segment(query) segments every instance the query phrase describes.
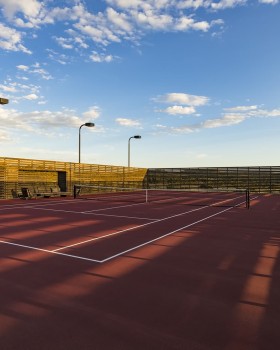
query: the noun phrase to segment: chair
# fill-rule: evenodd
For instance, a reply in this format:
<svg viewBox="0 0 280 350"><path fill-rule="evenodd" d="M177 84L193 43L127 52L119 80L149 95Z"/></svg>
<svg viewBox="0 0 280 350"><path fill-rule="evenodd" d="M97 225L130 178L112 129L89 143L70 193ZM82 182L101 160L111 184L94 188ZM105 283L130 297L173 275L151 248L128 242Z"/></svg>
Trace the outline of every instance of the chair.
<svg viewBox="0 0 280 350"><path fill-rule="evenodd" d="M25 199L30 199L34 198L34 196L29 189L30 188L23 187L25 188L21 188L22 193L22 197Z"/></svg>

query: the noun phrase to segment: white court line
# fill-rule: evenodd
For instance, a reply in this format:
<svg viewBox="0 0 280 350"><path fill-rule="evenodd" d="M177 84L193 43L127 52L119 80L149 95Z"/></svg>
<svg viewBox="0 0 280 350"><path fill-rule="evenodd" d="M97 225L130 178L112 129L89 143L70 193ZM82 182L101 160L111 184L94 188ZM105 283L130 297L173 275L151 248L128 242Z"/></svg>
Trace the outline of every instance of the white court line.
<svg viewBox="0 0 280 350"><path fill-rule="evenodd" d="M104 211L112 209L116 209L124 207L129 207L141 205L146 204L146 202L142 202L140 203L136 203L124 205L109 207L105 207L105 208L89 210L78 212L76 213L86 213L84 214L95 212ZM41 207L41 205L39 204L36 206L30 206L35 209L37 208L40 209ZM74 200L70 200L71 203L69 204L78 203L76 199ZM44 207L48 205L52 205L55 204L56 206L56 203L53 203L42 206ZM70 201L66 201L62 204L68 203ZM56 209L53 209L51 210L56 211ZM83 203L87 203L86 201ZM82 203L81 200L80 203ZM99 201L98 205L100 203ZM95 201L94 203L96 203ZM60 202L59 203L60 205ZM59 209L58 210L59 212Z"/></svg>
<svg viewBox="0 0 280 350"><path fill-rule="evenodd" d="M84 213L89 213L94 212L107 210L112 209L116 209L126 207L130 207L134 206L148 204L145 202L140 202L142 203L138 203L123 205L117 206L105 208L99 209L95 209L88 211L84 211Z"/></svg>
<svg viewBox="0 0 280 350"><path fill-rule="evenodd" d="M83 214L87 215L104 216L119 218L126 218L130 219L130 218L134 219L143 220L147 220L151 221L158 220L155 218L137 217L131 216L116 215L110 214L103 214L88 212L80 212Z"/></svg>
<svg viewBox="0 0 280 350"><path fill-rule="evenodd" d="M101 263L101 261L99 260L83 257L74 255L57 252L45 249L30 246L14 243L0 240L0 243L10 245L26 248L33 250L40 251L53 254L69 257L78 259L85 260L93 262Z"/></svg>
<svg viewBox="0 0 280 350"><path fill-rule="evenodd" d="M80 212L67 210L53 209L44 208L36 207L35 207L31 209L39 210L57 212L61 212L79 214L89 215L100 216L107 216L117 218L125 218L130 219L130 218L134 219L145 220L157 220L155 219L139 217L127 216L108 214L99 214L84 212Z"/></svg>
<svg viewBox="0 0 280 350"><path fill-rule="evenodd" d="M166 234L149 241L142 244L136 246L127 250L123 251L119 253L104 259L99 262L103 263L106 262L115 258L119 256L127 253L154 242L168 236L173 234L177 232L195 225L196 224L207 220L222 213L230 210L234 208L235 207L230 207L219 212L211 215L205 218L201 219L197 221L182 227L181 227Z"/></svg>
<svg viewBox="0 0 280 350"><path fill-rule="evenodd" d="M115 235L119 234L120 233L126 232L140 227L145 226L145 223L144 225L140 225L134 226L130 228L118 231L113 232L109 234L101 236L86 240L81 242L75 243L71 245L66 246L52 250L53 251L55 252L58 251L75 246L83 244L97 240L98 240L109 237Z"/></svg>
<svg viewBox="0 0 280 350"><path fill-rule="evenodd" d="M200 207L202 208L198 208L187 211L182 213L176 214L160 219L155 219L155 220L151 222L147 222L146 224L134 226L127 229L111 233L107 235L102 236L89 239L85 241L82 241L77 243L71 244L67 246L59 248L54 250L55 251L66 249L72 247L73 247L97 240L111 236L113 236L119 233L130 231L131 231L138 228L154 224L160 222L164 221L180 216L204 209L209 207ZM237 204L233 207L231 207L221 211L221 213L222 213L227 210L234 208L241 204L246 202L242 202ZM97 214L95 215L99 215L101 214Z"/></svg>
<svg viewBox="0 0 280 350"><path fill-rule="evenodd" d="M147 223L140 225L135 226L124 230L115 232L110 234L98 237L84 241L83 241L54 250L55 251L56 251L69 248L75 246L80 245L93 241L115 235L119 233L124 232L130 231L138 228L150 225L155 223L164 221L169 219L187 214L204 209L207 207L202 207L204 208L197 208L183 213L177 214L167 217L161 219L157 219L152 222Z"/></svg>
<svg viewBox="0 0 280 350"><path fill-rule="evenodd" d="M54 201L50 203L50 202L42 204L33 202L31 203L32 202L27 203L27 201L22 202L22 204L12 204L8 205L8 204L1 206L0 207L0 211L3 210L23 208L33 208L37 206L46 206L62 204L65 205L65 203L72 202L76 201L74 200L62 200L64 201L54 202ZM1 201L0 203L1 205Z"/></svg>
<svg viewBox="0 0 280 350"><path fill-rule="evenodd" d="M45 249L14 243L0 240L0 243L21 247L53 254L69 257L76 259L84 260L99 263L103 263L113 259L119 256L149 244L168 236L179 231L184 229L195 225L196 224L207 220L222 213L230 210L234 208L235 207L231 207L218 212L207 217L202 219L170 232L157 238L144 243L109 257L102 260L93 259L64 253L54 251L50 251ZM193 210L194 211L205 209L205 207ZM179 214L175 216L182 215L184 214ZM239 205L243 203L245 202L238 204ZM253 198L254 199L258 197ZM147 223L150 224L152 223Z"/></svg>
<svg viewBox="0 0 280 350"><path fill-rule="evenodd" d="M25 205L27 204L18 204L16 205L5 205L0 207L0 211L8 210L12 209L27 208L29 207Z"/></svg>
<svg viewBox="0 0 280 350"><path fill-rule="evenodd" d="M220 214L233 208L227 208L215 214L208 216L207 217L175 230L166 234L134 247L126 250L117 254L111 256L102 260L93 259L89 258L86 258L82 256L69 254L58 252L61 248L54 250L49 250L41 248L38 248L22 244L4 241L0 240L0 243L29 249L47 253L59 255L68 257L76 259L84 260L99 263L103 263L109 260L111 260L119 256L139 248L154 242L160 239L191 226L192 226L198 223L206 220L212 217ZM105 237L112 236L113 234L117 234L117 232L104 236ZM198 208L200 209L195 209L189 212L200 210L206 208ZM139 227L151 224L150 222L144 225L139 225ZM69 248L80 243L69 246L63 248ZM135 227L126 230L122 230L124 231L128 231L135 228ZM176 215L177 216L189 213L190 212L185 213ZM98 239L96 238L87 241L87 242ZM167 218L160 220L166 220ZM101 237L97 237L100 239Z"/></svg>
<svg viewBox="0 0 280 350"><path fill-rule="evenodd" d="M70 210L50 209L44 207L52 205L62 204L61 202L57 203L52 202L54 203L43 204L45 205L41 204L27 205L24 204L20 205L10 205L6 208L0 208L0 212L2 210L16 209L23 208L31 209L44 210L56 212L74 213L77 214L87 214L107 216L125 218L129 218L141 220L156 220L151 218L136 217L128 216L124 216L108 214L95 214L95 212L103 211L125 207L131 207L133 206L146 204L146 202L141 203L137 203L126 205L117 206L106 208L98 209L90 211L74 211ZM63 204L71 202L72 204L73 202L77 203L77 200L64 200Z"/></svg>

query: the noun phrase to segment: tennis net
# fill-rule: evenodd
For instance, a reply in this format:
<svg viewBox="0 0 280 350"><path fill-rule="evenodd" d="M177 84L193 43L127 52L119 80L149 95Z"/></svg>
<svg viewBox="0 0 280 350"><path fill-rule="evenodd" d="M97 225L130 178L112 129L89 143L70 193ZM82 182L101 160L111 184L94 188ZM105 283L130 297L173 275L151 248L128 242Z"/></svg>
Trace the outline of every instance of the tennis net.
<svg viewBox="0 0 280 350"><path fill-rule="evenodd" d="M111 187L88 185L74 185L74 198L78 199L95 200L101 200L111 202L123 202L146 203L170 204L191 205L201 206L224 207L245 207L249 209L250 205L250 195L248 190L240 189L226 189L195 191L190 191L186 189L151 189L133 188Z"/></svg>

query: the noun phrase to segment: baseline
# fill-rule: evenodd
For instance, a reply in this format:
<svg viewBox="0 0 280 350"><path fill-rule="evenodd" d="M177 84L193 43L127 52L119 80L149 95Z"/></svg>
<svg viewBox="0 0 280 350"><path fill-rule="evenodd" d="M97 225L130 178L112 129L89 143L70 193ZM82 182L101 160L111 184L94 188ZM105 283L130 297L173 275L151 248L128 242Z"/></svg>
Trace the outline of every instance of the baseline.
<svg viewBox="0 0 280 350"><path fill-rule="evenodd" d="M57 252L41 248L29 246L21 244L0 240L0 243L24 248L28 248L27 249L39 251L47 253L54 254L67 257L89 261L98 263L102 263L102 261L94 259L69 254Z"/></svg>

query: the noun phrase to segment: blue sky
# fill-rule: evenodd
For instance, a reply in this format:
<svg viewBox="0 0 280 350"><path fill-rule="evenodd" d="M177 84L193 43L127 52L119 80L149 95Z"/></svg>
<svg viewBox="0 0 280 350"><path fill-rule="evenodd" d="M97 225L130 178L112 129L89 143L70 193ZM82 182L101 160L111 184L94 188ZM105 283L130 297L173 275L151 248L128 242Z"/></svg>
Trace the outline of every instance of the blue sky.
<svg viewBox="0 0 280 350"><path fill-rule="evenodd" d="M131 165L141 167L178 167L279 165L280 136L280 5L278 0L247 1L243 0L106 0L102 1L84 0L43 0L0 0L0 97L9 98L10 104L0 106L0 136L1 156L78 162L78 127L88 121L96 123L94 128L83 127L81 131L81 162L100 164L127 165L128 140L131 136L139 134L143 138L131 140Z"/></svg>

